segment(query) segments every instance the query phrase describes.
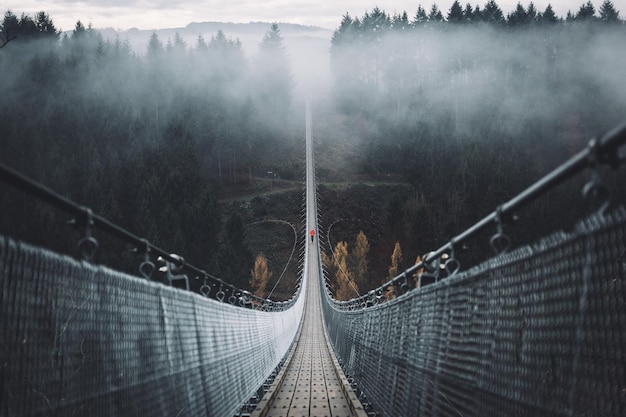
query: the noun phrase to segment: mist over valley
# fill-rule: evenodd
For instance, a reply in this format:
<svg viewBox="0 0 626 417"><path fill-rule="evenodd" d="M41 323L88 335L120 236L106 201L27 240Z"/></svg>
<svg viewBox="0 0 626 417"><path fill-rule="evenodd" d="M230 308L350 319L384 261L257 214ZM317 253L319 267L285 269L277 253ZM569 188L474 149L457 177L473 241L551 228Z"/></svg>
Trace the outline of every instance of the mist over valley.
<svg viewBox="0 0 626 417"><path fill-rule="evenodd" d="M290 251L289 232L267 226L252 228L248 224L277 218L299 225L304 154L304 101L312 100L322 225L333 228L331 243L347 242L347 267L356 270L356 259L352 254L360 230L369 239L369 270L353 279L364 291L386 281L392 264L401 269L468 227L582 149L590 139L626 120L626 26L620 14L605 1L598 10L588 1L572 16L558 17L529 5L503 12L493 0L479 7L455 3L448 12L433 8L390 14L376 7L360 16L337 16L337 30L278 23L193 23L183 28L154 31L94 29L79 22L73 31L60 34L54 28L53 17L43 13L33 17L7 12L1 26L0 49L0 161L164 248L173 248L190 261L239 286L248 287L255 257L263 251L272 271L281 271ZM0 184L0 232L61 251L73 251L76 239L63 214ZM521 227L512 227L511 236L519 245L557 228L569 227L586 207L579 193L587 178L579 178L555 191L520 215ZM98 260L124 270L133 270L134 254L111 238L104 237ZM615 197L624 197L623 172L606 173ZM485 242L468 249L464 260L470 264L484 258ZM293 265L277 294L290 294L298 269ZM392 259L397 244L405 256ZM337 292L342 283L331 276Z"/></svg>

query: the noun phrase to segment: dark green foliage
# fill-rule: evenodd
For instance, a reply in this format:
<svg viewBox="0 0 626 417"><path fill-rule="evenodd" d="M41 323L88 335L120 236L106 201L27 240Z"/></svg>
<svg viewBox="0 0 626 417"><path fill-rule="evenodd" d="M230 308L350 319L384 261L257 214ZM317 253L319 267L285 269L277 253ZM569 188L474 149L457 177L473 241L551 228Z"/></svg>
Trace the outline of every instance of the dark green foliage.
<svg viewBox="0 0 626 417"><path fill-rule="evenodd" d="M24 14L21 19L7 11L0 28L3 38L17 35L0 50L0 70L4 75L0 81L0 161L34 179L161 248L176 252L189 262L225 280L246 286L253 255L246 249L242 223L230 217L227 222L217 204L220 183L244 182L282 160L285 172L293 176L290 158L283 160L285 154L292 154L289 123L278 132L268 129L272 122L259 119L257 108L266 104L251 92L257 72L251 71L239 43L219 32L207 43L200 39L194 50L177 34L165 44L154 33L143 55L135 55L127 42L103 40L98 32L77 22L75 28L60 39L51 19L42 11L34 20ZM83 232L64 225L68 216L2 184L0 219L0 232L75 255L77 242ZM136 274L138 262L132 248L96 231L100 246L96 258L99 262ZM291 89L281 92L282 107L273 111L277 118L285 119L291 104Z"/></svg>
<svg viewBox="0 0 626 417"><path fill-rule="evenodd" d="M624 43L623 22L609 0L596 14L589 2L565 25L549 5L542 14L530 2L505 16L494 0L482 7L455 2L446 14L434 5L427 11L420 5L411 20L406 12L390 15L377 7L361 17L344 16L332 39L331 55L335 87L333 93L340 115L332 104L315 121L320 181L340 181L344 175L406 184L389 195L363 188L350 197L335 196L322 208L328 224L353 212L377 227L374 232L365 231L372 245L372 280L378 283L385 273L395 241L400 241L407 263L444 243L583 147L587 139L623 120L626 108L615 87L625 69L593 47L601 44L608 50ZM261 41L259 58L248 61L240 42L220 32L189 46L179 35L161 41L155 32L141 54L134 54L127 42L103 40L97 31L80 23L60 39L51 19L43 12L33 18L6 13L0 29L0 95L0 160L163 248L174 251L225 280L246 286L253 260L244 225L257 219L277 216L277 202L268 197L253 198L245 220L217 208L218 190L250 183L256 175L272 185L275 179L301 180L302 166L301 128L293 135L292 93L294 82L278 25L272 25ZM73 254L81 232L64 225L68 217L4 186L0 196L0 232ZM528 218L538 220L514 233L517 242L550 228L549 214L563 212L566 219L578 203L579 184L551 193L547 201L530 208ZM137 261L129 248L99 234L98 261L135 272ZM352 242L362 224L340 239ZM484 247L479 245L466 256L474 260ZM282 201L299 209L300 200L286 201Z"/></svg>
<svg viewBox="0 0 626 417"><path fill-rule="evenodd" d="M6 41L10 39L21 43L39 40L58 40L60 32L56 28L52 20L49 15L42 11L37 13L34 19L28 15L24 14L19 18L9 10L5 13L4 18L0 26L0 40Z"/></svg>
<svg viewBox="0 0 626 417"><path fill-rule="evenodd" d="M463 11L462 7L458 0L455 0L450 9L447 16L447 21L451 23L462 23L464 22L464 18Z"/></svg>
<svg viewBox="0 0 626 417"><path fill-rule="evenodd" d="M580 21L591 21L595 19L595 8L590 0L588 2L580 6L580 7L575 17L575 20Z"/></svg>
<svg viewBox="0 0 626 417"><path fill-rule="evenodd" d="M507 17L508 24L511 26L515 26L526 25L533 21L534 17L528 13L521 3L518 3L514 12L510 13Z"/></svg>
<svg viewBox="0 0 626 417"><path fill-rule="evenodd" d="M413 25L417 27L418 26L428 21L428 16L424 8L420 5L419 5L413 20Z"/></svg>
<svg viewBox="0 0 626 417"><path fill-rule="evenodd" d="M539 16L538 17L538 21L542 23L552 24L557 22L558 20L555 13L554 12L551 5L549 3L543 14Z"/></svg>
<svg viewBox="0 0 626 417"><path fill-rule="evenodd" d="M497 4L495 0L488 0L483 9L482 14L482 20L490 24L501 25L505 23L505 20L503 12Z"/></svg>
<svg viewBox="0 0 626 417"><path fill-rule="evenodd" d="M216 258L212 269L215 270L218 276L230 277L229 282L239 287L245 287L250 278L250 274L253 264L253 255L247 246L246 241L246 231L241 217L235 213L231 213L226 222L221 232Z"/></svg>
<svg viewBox="0 0 626 417"><path fill-rule="evenodd" d="M291 107L291 96L294 85L294 81L290 66L283 43L283 39L277 24L275 22L266 33L260 45L258 60L256 63L256 79L258 99L264 105L258 109L264 118L269 117L269 115L282 115L276 121L279 125L286 123L290 114L289 110Z"/></svg>
<svg viewBox="0 0 626 417"><path fill-rule="evenodd" d="M614 7L613 3L609 0L605 0L601 6L599 12L599 18L602 22L611 23L620 23L619 13Z"/></svg>
<svg viewBox="0 0 626 417"><path fill-rule="evenodd" d="M443 22L444 18L442 13L434 2L429 13L428 18L430 22Z"/></svg>
<svg viewBox="0 0 626 417"><path fill-rule="evenodd" d="M413 193L399 196L387 202L379 214L386 226L385 248L378 243L376 234L365 231L372 239L373 252L389 258L395 241L399 241L406 256L411 262L419 255L435 249L487 215L583 148L591 137L624 121L626 106L620 74L626 71L621 50L626 38L622 25L608 25L595 18L591 2L583 5L576 20L563 24L555 15L550 5L540 14L531 2L526 8L520 3L507 19L494 1L489 1L482 10L469 5L463 10L458 2L453 3L445 23L436 16L437 9L434 5L429 15L420 5L411 26L399 37L395 31L373 33L360 23L371 17L369 12L361 19L346 15L333 37L331 52L336 85L335 99L344 116L345 129L359 137L360 147L352 165L360 174L381 179L403 177L413 188ZM586 209L579 193L584 181L579 179L558 189L520 215L526 223L507 232L515 244L527 243L557 228L568 227ZM465 264L486 258L490 252L487 232L462 255ZM623 195L618 181L613 178L613 193ZM610 5L604 4L605 16L615 16ZM597 57L604 65L589 60L590 55Z"/></svg>

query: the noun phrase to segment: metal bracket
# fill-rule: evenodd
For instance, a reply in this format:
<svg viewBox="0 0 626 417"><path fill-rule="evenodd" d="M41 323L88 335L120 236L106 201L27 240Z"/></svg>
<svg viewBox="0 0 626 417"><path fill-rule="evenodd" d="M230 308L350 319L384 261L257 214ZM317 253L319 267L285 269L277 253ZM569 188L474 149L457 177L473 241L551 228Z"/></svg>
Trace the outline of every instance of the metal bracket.
<svg viewBox="0 0 626 417"><path fill-rule="evenodd" d="M149 252L150 254L150 243L145 239L141 240L143 247L137 249L138 253L140 251L144 254L144 259L139 266L139 272L145 279L150 280L153 272L155 268L155 263L151 262Z"/></svg>
<svg viewBox="0 0 626 417"><path fill-rule="evenodd" d="M457 258L456 260L455 253L455 248L456 242L453 238L450 242L450 254L444 265L445 265L445 269L449 276L454 276L460 271L461 265Z"/></svg>
<svg viewBox="0 0 626 417"><path fill-rule="evenodd" d="M497 232L491 237L490 241L490 245L495 254L499 255L509 250L510 244L510 239L503 231L503 215L502 206L498 206L496 213L496 219Z"/></svg>
<svg viewBox="0 0 626 417"><path fill-rule="evenodd" d="M79 240L78 245L78 249L82 259L88 262L92 263L95 254L98 248L98 242L92 235L92 228L94 224L93 213L91 209L86 207L81 207L85 215L84 224L85 231L84 233L84 237ZM81 223L75 220L75 224L80 225Z"/></svg>
<svg viewBox="0 0 626 417"><path fill-rule="evenodd" d="M589 143L589 149L588 162L590 169L590 179L584 186L582 190L582 195L589 203L593 211L601 215L603 215L609 207L611 202L611 194L609 189L602 180L599 170L599 164L602 159L602 155L600 149L599 142L594 138Z"/></svg>

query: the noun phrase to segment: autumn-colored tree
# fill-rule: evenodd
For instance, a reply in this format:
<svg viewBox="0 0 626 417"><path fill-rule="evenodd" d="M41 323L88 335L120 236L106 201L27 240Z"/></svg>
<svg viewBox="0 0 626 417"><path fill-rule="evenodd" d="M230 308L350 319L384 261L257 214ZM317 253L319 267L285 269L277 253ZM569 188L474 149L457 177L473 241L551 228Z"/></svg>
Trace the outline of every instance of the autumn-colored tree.
<svg viewBox="0 0 626 417"><path fill-rule="evenodd" d="M388 280L389 280L397 276L400 272L401 265L403 258L401 247L399 242L396 242L394 248L393 252L391 256L391 264L388 270Z"/></svg>
<svg viewBox="0 0 626 417"><path fill-rule="evenodd" d="M251 271L251 276L250 285L252 290L255 295L261 298L265 297L265 292L267 284L272 275L268 268L267 260L264 255L261 253L256 257L254 267Z"/></svg>
<svg viewBox="0 0 626 417"><path fill-rule="evenodd" d="M367 255L370 249L370 245L364 232L361 230L357 236L354 248L351 254L351 264L353 265L354 277L355 283L361 288L365 288L367 284L368 266Z"/></svg>
<svg viewBox="0 0 626 417"><path fill-rule="evenodd" d="M321 254L321 259L324 270L326 272L325 276L330 284L332 291L335 292L336 288L336 283L334 280L336 273L337 268L332 258L326 252L322 251Z"/></svg>
<svg viewBox="0 0 626 417"><path fill-rule="evenodd" d="M338 242L333 255L333 260L337 267L336 275L335 275L337 286L335 296L336 300L348 300L359 295L358 291L358 287L354 281L353 273L349 270L347 265L348 251L348 246L346 242Z"/></svg>
<svg viewBox="0 0 626 417"><path fill-rule="evenodd" d="M398 243L396 241L393 252L391 256L391 264L388 270L388 276L386 281L390 280L397 276L400 272L401 267L400 267L403 257L399 241ZM395 298L396 294L393 286L386 289L385 294L386 299L389 300Z"/></svg>
<svg viewBox="0 0 626 417"><path fill-rule="evenodd" d="M417 288L419 283L419 276L423 273L424 269L425 268L420 268L413 274L412 278L413 277L415 283L415 287ZM418 255L415 261L415 263L416 265L420 263L421 261L421 257L422 256Z"/></svg>

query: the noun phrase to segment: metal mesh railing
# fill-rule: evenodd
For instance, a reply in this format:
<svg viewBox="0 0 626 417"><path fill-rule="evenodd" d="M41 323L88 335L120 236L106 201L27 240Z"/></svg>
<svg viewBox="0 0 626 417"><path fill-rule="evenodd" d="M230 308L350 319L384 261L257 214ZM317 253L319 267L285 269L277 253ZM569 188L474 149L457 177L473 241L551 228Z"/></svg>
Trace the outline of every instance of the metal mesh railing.
<svg viewBox="0 0 626 417"><path fill-rule="evenodd" d="M487 225L500 225L503 217L559 182L589 166L593 169L598 162L605 161L616 167L620 163L619 146L626 141L626 123L597 140L593 140L586 150L438 250L430 253L424 260L377 289L361 297L343 302L334 301L328 287L323 298L324 317L331 342L345 370L362 393L362 400L373 405L382 416L621 416L626 414L626 210L622 204L611 210L606 199L600 198L596 213L580 220L572 231L555 233L531 245L518 248L508 254L505 250L469 270L461 271L458 263L450 263L456 245ZM586 194L605 195L602 185L595 174L585 188ZM451 254L445 264L440 261L444 254ZM503 238L502 230L494 236Z"/></svg>
<svg viewBox="0 0 626 417"><path fill-rule="evenodd" d="M254 394L286 353L294 338L301 319L304 302L304 289L291 308L278 313L238 307L192 293L134 277L57 254L0 236L0 416L233 416L242 404Z"/></svg>
<svg viewBox="0 0 626 417"><path fill-rule="evenodd" d="M621 208L605 216L595 215L580 223L574 232L555 234L538 243L494 258L468 271L408 293L389 302L361 310L345 311L337 309L328 301L323 304L330 338L347 371L383 416L553 416L624 416L626 412L626 211Z"/></svg>
<svg viewBox="0 0 626 417"><path fill-rule="evenodd" d="M76 225L85 231L79 242L80 261L0 235L0 416L228 416L242 413L242 405L258 394L294 342L304 311L306 280L304 274L291 298L283 302L257 296L234 286L188 263L180 256L172 254L129 232L4 165L0 164L0 179L74 216ZM139 266L139 278L90 263L99 244L92 234L92 228L98 228L134 246L144 260ZM164 264L169 287L151 280L156 256ZM203 282L198 294L173 287L173 280L180 280L189 291L189 276Z"/></svg>

